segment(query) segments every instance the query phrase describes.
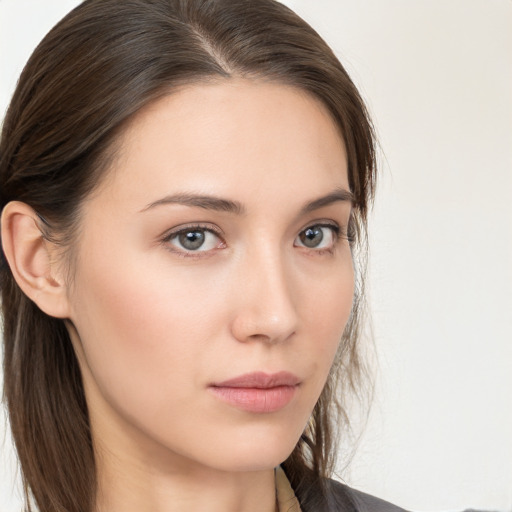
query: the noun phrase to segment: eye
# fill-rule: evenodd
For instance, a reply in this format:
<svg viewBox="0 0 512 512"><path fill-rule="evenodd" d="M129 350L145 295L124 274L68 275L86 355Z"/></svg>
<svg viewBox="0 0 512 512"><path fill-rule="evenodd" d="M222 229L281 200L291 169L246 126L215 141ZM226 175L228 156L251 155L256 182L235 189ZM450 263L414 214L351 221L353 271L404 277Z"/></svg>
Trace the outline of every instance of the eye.
<svg viewBox="0 0 512 512"><path fill-rule="evenodd" d="M338 226L329 224L318 224L316 225L310 226L300 232L295 241L294 245L305 247L311 249L331 249L334 245L339 236L340 229Z"/></svg>
<svg viewBox="0 0 512 512"><path fill-rule="evenodd" d="M174 231L167 235L164 241L169 244L178 252L204 252L223 247L224 243L218 234L211 229L198 226L193 226Z"/></svg>

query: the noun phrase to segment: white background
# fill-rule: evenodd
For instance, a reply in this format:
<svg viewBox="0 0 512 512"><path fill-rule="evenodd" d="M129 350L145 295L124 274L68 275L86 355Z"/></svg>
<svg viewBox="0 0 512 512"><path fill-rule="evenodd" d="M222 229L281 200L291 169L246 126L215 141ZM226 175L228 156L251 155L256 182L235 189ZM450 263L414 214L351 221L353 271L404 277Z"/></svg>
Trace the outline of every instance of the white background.
<svg viewBox="0 0 512 512"><path fill-rule="evenodd" d="M372 223L370 288L375 338L379 361L376 396L369 423L351 468L343 475L350 484L415 511L458 510L469 507L493 510L512 510L512 0L288 0L288 4L311 23L330 43L366 97L375 121L382 148L380 186ZM79 2L72 0L0 0L0 109L3 113L21 68L36 43L61 16ZM14 458L8 436L0 455L0 512L13 512L21 509L14 490Z"/></svg>

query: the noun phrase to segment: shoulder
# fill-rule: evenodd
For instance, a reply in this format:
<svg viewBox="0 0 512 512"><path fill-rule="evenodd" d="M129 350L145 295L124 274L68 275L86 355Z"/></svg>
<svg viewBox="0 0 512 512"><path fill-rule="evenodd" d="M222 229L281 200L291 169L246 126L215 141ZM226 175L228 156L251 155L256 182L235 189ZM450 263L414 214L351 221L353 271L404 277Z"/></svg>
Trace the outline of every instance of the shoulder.
<svg viewBox="0 0 512 512"><path fill-rule="evenodd" d="M405 510L388 502L351 488L334 480L330 480L326 481L327 499L329 506L328 511L330 512L350 510L352 512L405 512Z"/></svg>

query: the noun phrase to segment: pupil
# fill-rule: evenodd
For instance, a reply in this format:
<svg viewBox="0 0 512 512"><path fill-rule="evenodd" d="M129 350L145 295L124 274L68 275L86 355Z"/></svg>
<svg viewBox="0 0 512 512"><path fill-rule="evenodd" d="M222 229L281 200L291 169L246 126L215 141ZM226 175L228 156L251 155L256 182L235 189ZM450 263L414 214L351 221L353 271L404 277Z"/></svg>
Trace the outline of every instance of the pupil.
<svg viewBox="0 0 512 512"><path fill-rule="evenodd" d="M184 233L179 235L179 241L183 247L189 250L194 250L199 248L203 245L205 238L205 232L195 231Z"/></svg>
<svg viewBox="0 0 512 512"><path fill-rule="evenodd" d="M300 238L303 244L307 247L315 247L319 245L323 238L323 231L319 228L308 228L302 233Z"/></svg>

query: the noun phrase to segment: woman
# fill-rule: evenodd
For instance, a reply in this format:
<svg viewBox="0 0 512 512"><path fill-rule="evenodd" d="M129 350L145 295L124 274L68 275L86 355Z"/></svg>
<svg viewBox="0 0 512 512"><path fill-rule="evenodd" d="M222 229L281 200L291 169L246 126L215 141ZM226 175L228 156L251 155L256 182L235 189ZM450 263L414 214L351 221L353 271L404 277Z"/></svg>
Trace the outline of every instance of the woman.
<svg viewBox="0 0 512 512"><path fill-rule="evenodd" d="M375 183L374 140L366 110L354 85L330 49L310 27L288 9L273 0L87 0L60 22L36 49L23 72L3 125L0 155L3 260L1 281L4 324L4 385L13 435L19 456L28 502L30 495L40 511L295 510L399 510L330 480L339 417L346 423L341 399L359 388L361 368L358 349L363 277L364 232Z"/></svg>

